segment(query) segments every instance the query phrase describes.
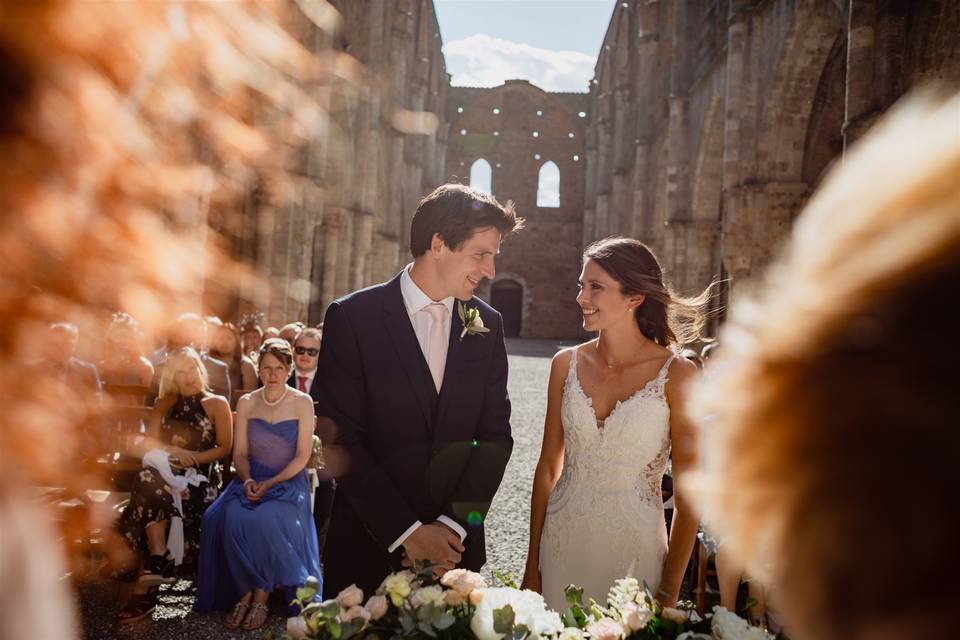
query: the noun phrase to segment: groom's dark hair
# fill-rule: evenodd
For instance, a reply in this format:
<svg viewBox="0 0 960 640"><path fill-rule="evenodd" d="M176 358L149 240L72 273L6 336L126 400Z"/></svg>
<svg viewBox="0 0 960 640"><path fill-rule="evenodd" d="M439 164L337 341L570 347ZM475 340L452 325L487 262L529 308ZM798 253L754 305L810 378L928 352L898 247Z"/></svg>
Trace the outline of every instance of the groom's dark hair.
<svg viewBox="0 0 960 640"><path fill-rule="evenodd" d="M410 249L413 256L417 257L429 251L434 234L439 234L450 249L456 250L478 230L494 227L505 237L523 228L524 220L516 216L513 202L509 201L504 205L499 203L494 196L474 190L464 185L451 183L440 186L421 200L412 220L410 236Z"/></svg>

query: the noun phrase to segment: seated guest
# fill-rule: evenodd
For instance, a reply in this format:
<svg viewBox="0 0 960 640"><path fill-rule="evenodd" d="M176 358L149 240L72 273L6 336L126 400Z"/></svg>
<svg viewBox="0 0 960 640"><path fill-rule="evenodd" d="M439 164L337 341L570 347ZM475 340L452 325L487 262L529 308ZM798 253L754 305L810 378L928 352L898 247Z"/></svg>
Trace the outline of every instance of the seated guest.
<svg viewBox="0 0 960 640"><path fill-rule="evenodd" d="M199 354L205 370L209 388L214 394L219 395L229 400L232 396L232 387L228 368L226 364L204 352L204 348L206 344L207 330L206 323L199 315L191 313L183 313L171 325L168 332L166 345L155 352L153 360L156 370L155 380L159 380L162 370L165 357L168 352L189 347Z"/></svg>
<svg viewBox="0 0 960 640"><path fill-rule="evenodd" d="M287 341L292 347L296 337L303 329L305 325L300 321L286 324L279 330L279 337Z"/></svg>
<svg viewBox="0 0 960 640"><path fill-rule="evenodd" d="M258 382L256 369L252 360L243 353L238 330L231 323L224 323L218 318L208 319L210 356L227 364L231 387L235 392L240 390L247 391L257 388Z"/></svg>
<svg viewBox="0 0 960 640"><path fill-rule="evenodd" d="M149 615L156 606L156 586L170 578L176 564L181 564L184 551L189 559L196 559L200 537L200 521L205 510L217 497L220 485L220 460L228 455L232 445L232 415L225 399L207 391L205 370L197 353L190 347L168 353L160 383L160 394L151 414L147 437L137 453L144 458L144 468L135 478L129 502L115 527L120 537L109 546L111 565L121 579L135 580L142 559L146 558L131 599L118 615L120 623L130 623ZM182 493L175 498L170 489L171 483L193 475L191 469L203 478L190 482ZM173 541L182 524L183 548L168 548L168 540ZM158 449L167 465L148 463L157 457Z"/></svg>
<svg viewBox="0 0 960 640"><path fill-rule="evenodd" d="M246 315L242 317L238 324L240 334L243 353L247 355L252 359L256 359L260 347L264 339L264 333L259 321L263 315L258 313Z"/></svg>
<svg viewBox="0 0 960 640"><path fill-rule="evenodd" d="M75 356L79 335L77 327L70 323L54 323L50 327L42 357L38 365L46 369L51 379L57 380L77 393L81 397L89 394L99 397L102 389L100 377L96 366Z"/></svg>
<svg viewBox="0 0 960 640"><path fill-rule="evenodd" d="M140 336L136 320L126 313L118 312L113 314L112 321L107 331L104 357L99 366L103 383L110 384L149 386L153 380L154 368L151 362L143 355L140 343Z"/></svg>
<svg viewBox="0 0 960 640"><path fill-rule="evenodd" d="M960 466L960 366L956 347L957 285L960 279L960 94L941 105L914 102L897 108L845 157L799 217L785 254L754 298L736 302L722 337L723 347L711 360L712 380L697 392L701 411L713 414L707 428L707 474L702 483L715 525L750 572L770 587L774 606L782 613L785 633L798 640L872 640L954 637L956 624L950 612L960 596L952 555L960 528L960 486L954 474Z"/></svg>
<svg viewBox="0 0 960 640"><path fill-rule="evenodd" d="M301 525L310 521L310 487L305 468L311 455L314 424L313 403L308 395L291 388L286 384L294 358L289 344L281 339L270 339L261 346L258 367L263 387L242 397L238 403L236 441L233 456L238 474L204 516L197 596L194 609L201 612L232 609L225 622L228 628L258 629L266 620L268 594L275 589L284 588L287 602L292 601L296 589L310 576L320 577L319 553L315 528Z"/></svg>
<svg viewBox="0 0 960 640"><path fill-rule="evenodd" d="M301 331L294 340L294 369L288 381L289 385L309 394L315 404L319 401L319 386L316 377L322 334L319 329L307 328ZM334 477L324 468L317 468L316 472L318 485L315 490L313 514L319 542L322 549L326 525L329 520L335 488Z"/></svg>

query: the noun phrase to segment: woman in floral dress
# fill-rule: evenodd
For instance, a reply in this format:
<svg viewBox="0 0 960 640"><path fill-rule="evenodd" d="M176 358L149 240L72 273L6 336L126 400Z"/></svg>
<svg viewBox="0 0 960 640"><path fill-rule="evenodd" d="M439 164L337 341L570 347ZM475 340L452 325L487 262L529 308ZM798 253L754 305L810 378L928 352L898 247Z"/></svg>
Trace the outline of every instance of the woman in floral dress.
<svg viewBox="0 0 960 640"><path fill-rule="evenodd" d="M228 455L232 446L232 415L225 399L208 392L204 367L197 353L189 347L168 354L160 384L159 397L151 415L147 437L136 453L141 456L154 449L167 451L172 474L183 475L191 468L206 479L187 487L182 496L182 512L184 548L187 564L197 557L203 511L218 497L220 485L220 460ZM171 519L179 515L168 485L157 469L145 466L135 478L130 499L115 528L123 542L112 545L111 565L121 579L138 581L130 600L118 615L120 623L134 622L150 614L156 606L157 584L170 581L174 562L167 549L167 538Z"/></svg>

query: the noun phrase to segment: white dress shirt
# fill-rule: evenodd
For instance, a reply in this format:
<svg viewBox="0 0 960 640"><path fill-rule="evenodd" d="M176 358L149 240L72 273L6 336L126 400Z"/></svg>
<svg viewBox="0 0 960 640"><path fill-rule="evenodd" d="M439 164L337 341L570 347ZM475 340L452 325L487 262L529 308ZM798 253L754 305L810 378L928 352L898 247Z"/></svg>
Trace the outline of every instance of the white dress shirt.
<svg viewBox="0 0 960 640"><path fill-rule="evenodd" d="M309 393L315 376L317 372L317 368L315 368L311 371L307 372L302 372L294 367L294 388L299 389L299 378L306 378L304 385L305 387L305 393Z"/></svg>
<svg viewBox="0 0 960 640"><path fill-rule="evenodd" d="M455 297L451 296L438 301L432 299L419 288L410 275L411 264L405 267L401 275L400 286L405 307L425 359L429 360L428 346L430 331L433 320L426 307L436 302L442 303L446 307L445 321L445 331L449 334ZM437 520L448 526L459 535L462 543L466 538L467 533L460 524L448 516L440 515ZM393 552L418 528L423 525L420 521L416 521L388 548L388 552Z"/></svg>

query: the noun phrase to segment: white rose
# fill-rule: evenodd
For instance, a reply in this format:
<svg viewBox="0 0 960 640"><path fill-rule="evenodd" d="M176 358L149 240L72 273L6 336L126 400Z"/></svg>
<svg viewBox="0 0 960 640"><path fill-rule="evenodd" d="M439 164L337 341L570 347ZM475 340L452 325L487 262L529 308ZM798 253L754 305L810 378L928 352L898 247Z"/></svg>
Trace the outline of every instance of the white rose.
<svg viewBox="0 0 960 640"><path fill-rule="evenodd" d="M399 603L411 593L411 582L414 576L410 571L403 571L402 572L391 574L384 581L382 588L391 598L395 605L399 606Z"/></svg>
<svg viewBox="0 0 960 640"><path fill-rule="evenodd" d="M361 617L364 621L369 620L371 615L364 607L357 605L350 607L347 611L342 611L340 616L341 622L347 622Z"/></svg>
<svg viewBox="0 0 960 640"><path fill-rule="evenodd" d="M622 612L623 620L627 627L632 631L637 631L645 627L654 614L648 608L639 606L633 603L628 603L624 608Z"/></svg>
<svg viewBox="0 0 960 640"><path fill-rule="evenodd" d="M292 638L299 639L306 638L307 630L306 621L304 618L297 616L287 618L286 629L286 634Z"/></svg>
<svg viewBox="0 0 960 640"><path fill-rule="evenodd" d="M687 611L671 607L665 607L661 614L664 619L669 620L678 624L683 624L689 620L689 612Z"/></svg>
<svg viewBox="0 0 960 640"><path fill-rule="evenodd" d="M365 607L370 614L370 618L373 620L377 620L384 616L388 609L388 604L385 596L381 595L375 595L370 598L366 604Z"/></svg>
<svg viewBox="0 0 960 640"><path fill-rule="evenodd" d="M559 634L565 628L558 613L546 609L546 604L541 595L529 590L522 591L509 588L489 588L473 590L470 595L471 603L478 594L479 600L470 623L471 629L478 640L499 640L502 636L494 631L493 624L493 612L509 604L513 608L515 615L515 625L525 625L530 631L529 639L534 640Z"/></svg>
<svg viewBox="0 0 960 640"><path fill-rule="evenodd" d="M584 635L582 631L576 628L565 628L559 635L557 640L584 640Z"/></svg>
<svg viewBox="0 0 960 640"><path fill-rule="evenodd" d="M687 631L678 636L675 640L714 640L712 636L704 634L696 633L691 631Z"/></svg>
<svg viewBox="0 0 960 640"><path fill-rule="evenodd" d="M342 590L336 597L337 603L343 608L348 609L354 606L361 604L363 600L363 592L354 584L351 585Z"/></svg>
<svg viewBox="0 0 960 640"><path fill-rule="evenodd" d="M623 637L624 629L620 624L609 618L602 618L590 624L589 624L586 629L588 635L594 640L619 640Z"/></svg>
<svg viewBox="0 0 960 640"><path fill-rule="evenodd" d="M415 607L432 604L438 606L443 607L445 603L443 590L438 584L418 589L414 592L411 601Z"/></svg>

